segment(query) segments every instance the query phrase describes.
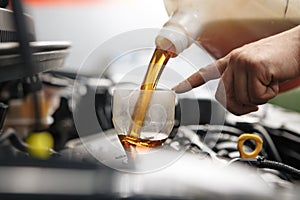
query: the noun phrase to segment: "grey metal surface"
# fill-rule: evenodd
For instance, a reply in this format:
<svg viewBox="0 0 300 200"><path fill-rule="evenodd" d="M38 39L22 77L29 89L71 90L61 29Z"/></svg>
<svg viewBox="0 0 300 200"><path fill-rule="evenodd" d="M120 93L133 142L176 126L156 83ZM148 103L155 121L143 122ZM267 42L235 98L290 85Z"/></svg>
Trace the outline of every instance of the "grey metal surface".
<svg viewBox="0 0 300 200"><path fill-rule="evenodd" d="M8 55L0 56L0 81L4 81L16 79L34 75L38 73L59 68L63 66L64 61L66 57L69 53L69 50L59 50L55 51L49 51L43 52L33 53L33 59L37 66L34 70L35 71L31 72L25 68L20 55L15 54L13 55Z"/></svg>
<svg viewBox="0 0 300 200"><path fill-rule="evenodd" d="M11 10L0 8L0 42L9 42L16 41L15 32L15 27L13 19L13 14ZM33 19L28 15L25 15L25 21L29 32L28 34L31 41L35 40L35 31Z"/></svg>
<svg viewBox="0 0 300 200"><path fill-rule="evenodd" d="M34 42L30 42L30 45L32 52L36 52L53 51L66 49L70 47L71 46L70 42L64 41L36 41ZM17 42L6 42L4 43L0 43L0 56L7 55L18 54L20 50L19 47L19 43Z"/></svg>

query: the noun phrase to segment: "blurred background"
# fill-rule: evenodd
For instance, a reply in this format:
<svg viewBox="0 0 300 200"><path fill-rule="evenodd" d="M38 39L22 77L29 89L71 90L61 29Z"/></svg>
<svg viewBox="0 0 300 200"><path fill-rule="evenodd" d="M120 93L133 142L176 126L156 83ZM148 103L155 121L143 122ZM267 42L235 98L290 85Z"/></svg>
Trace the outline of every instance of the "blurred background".
<svg viewBox="0 0 300 200"><path fill-rule="evenodd" d="M48 0L25 0L28 13L34 18L35 22L37 39L42 41L65 40L72 42L72 51L65 64L64 70L77 70L89 53L101 44L114 36L125 32L143 28L160 28L167 21L168 17L162 0L88 0L56 0L52 1ZM154 37L153 42L154 45Z"/></svg>

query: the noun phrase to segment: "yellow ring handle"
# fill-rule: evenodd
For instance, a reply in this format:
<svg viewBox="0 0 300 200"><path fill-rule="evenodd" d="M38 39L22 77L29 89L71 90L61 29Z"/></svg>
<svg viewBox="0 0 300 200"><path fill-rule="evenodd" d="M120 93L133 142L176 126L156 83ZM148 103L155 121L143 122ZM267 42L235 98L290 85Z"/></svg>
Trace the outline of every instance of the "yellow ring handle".
<svg viewBox="0 0 300 200"><path fill-rule="evenodd" d="M243 134L239 136L238 141L238 148L240 155L241 158L256 158L257 154L258 155L262 148L263 141L258 135L250 134ZM254 151L250 152L245 152L243 146L245 141L247 141L248 140L254 140L256 144Z"/></svg>
<svg viewBox="0 0 300 200"><path fill-rule="evenodd" d="M49 158L51 154L50 149L53 148L54 144L54 142L53 138L51 134L47 132L36 132L29 134L29 135L26 140L26 141L30 148L28 148L28 153L33 157L41 159L47 159Z"/></svg>

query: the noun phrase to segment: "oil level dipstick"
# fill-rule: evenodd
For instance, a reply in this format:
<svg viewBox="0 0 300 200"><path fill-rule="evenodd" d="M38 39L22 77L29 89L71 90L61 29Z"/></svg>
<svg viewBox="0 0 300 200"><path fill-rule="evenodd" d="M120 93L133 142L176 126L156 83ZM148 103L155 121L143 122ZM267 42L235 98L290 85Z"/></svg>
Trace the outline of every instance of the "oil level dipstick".
<svg viewBox="0 0 300 200"><path fill-rule="evenodd" d="M241 158L256 158L258 154L259 154L262 149L263 140L257 135L251 134L243 134L239 136L238 141L238 148L240 155ZM255 149L251 152L246 152L243 147L245 141L247 141L248 140L253 140L255 143Z"/></svg>

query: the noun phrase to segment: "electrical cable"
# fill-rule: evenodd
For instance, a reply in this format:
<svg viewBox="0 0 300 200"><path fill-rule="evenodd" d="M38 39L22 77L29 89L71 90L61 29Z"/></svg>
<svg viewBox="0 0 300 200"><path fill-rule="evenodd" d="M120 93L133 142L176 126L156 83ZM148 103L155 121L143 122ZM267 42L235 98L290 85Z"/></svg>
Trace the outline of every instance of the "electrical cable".
<svg viewBox="0 0 300 200"><path fill-rule="evenodd" d="M239 136L243 131L234 127L223 125L189 125L185 127L187 127L191 129L196 131L200 130L208 132L222 132L233 134Z"/></svg>
<svg viewBox="0 0 300 200"><path fill-rule="evenodd" d="M298 140L299 142L300 134L286 128L282 127L279 128L275 130L280 131L282 131L287 133L297 138L298 138Z"/></svg>
<svg viewBox="0 0 300 200"><path fill-rule="evenodd" d="M23 152L27 152L26 151L28 147L28 145L24 142L19 139L19 137L18 137L13 129L10 128L6 130L0 137L0 144L7 140L9 140L13 146L17 148L19 150Z"/></svg>
<svg viewBox="0 0 300 200"><path fill-rule="evenodd" d="M255 124L254 127L254 129L258 131L260 133L261 133L264 138L267 142L272 154L273 154L273 157L277 160L275 161L282 162L281 156L280 156L278 151L272 139L269 134L261 125Z"/></svg>
<svg viewBox="0 0 300 200"><path fill-rule="evenodd" d="M30 74L35 74L36 64L33 60L32 55L32 51L29 44L30 41L28 35L28 31L24 17L22 4L20 0L11 0L12 6L16 31L17 38L20 45L20 53L24 63L25 67L24 71L28 70ZM40 103L36 93L36 91L32 91L33 97L33 103L36 123L35 124L35 130L37 131L41 130L42 127L41 122ZM38 76L33 77L29 78L31 80L35 80L31 83L34 85L35 84L39 85L40 83Z"/></svg>
<svg viewBox="0 0 300 200"><path fill-rule="evenodd" d="M6 104L0 102L0 130L2 130L4 123L8 107Z"/></svg>

